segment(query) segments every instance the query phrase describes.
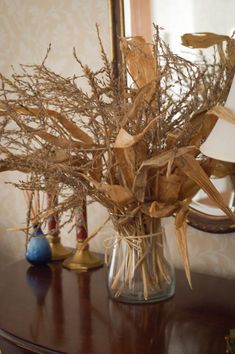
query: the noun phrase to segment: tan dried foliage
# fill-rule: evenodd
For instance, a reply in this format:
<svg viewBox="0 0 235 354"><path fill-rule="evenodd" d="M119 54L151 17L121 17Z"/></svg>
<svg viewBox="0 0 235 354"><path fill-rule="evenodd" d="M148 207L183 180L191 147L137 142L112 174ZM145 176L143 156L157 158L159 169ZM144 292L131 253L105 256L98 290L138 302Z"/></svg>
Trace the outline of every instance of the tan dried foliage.
<svg viewBox="0 0 235 354"><path fill-rule="evenodd" d="M179 193L181 188L182 182L182 180L180 176L176 174L172 174L168 176L165 175L161 176L159 176L157 188L158 186L158 188L157 192L158 200L163 203L169 204L177 202L179 199Z"/></svg>
<svg viewBox="0 0 235 354"><path fill-rule="evenodd" d="M74 51L75 59L79 65L90 88L90 94L80 88L81 77L64 78L45 66L46 59L41 65L23 66L21 74L14 73L11 80L0 75L1 84L0 89L0 151L1 155L0 171L15 170L32 173L35 178L30 182L20 182L15 184L21 189L46 191L50 186L56 185L62 201L54 208L41 212L37 217L43 219L55 213L71 210L69 221L77 204L87 195L104 205L109 210L116 229L124 237L134 236L138 240L141 235L157 232L160 218L176 214L177 239L189 283L191 284L187 246L185 222L190 201L198 189L202 188L229 217L234 217L209 179L214 167L209 159L201 159L199 148L210 132L216 121L217 114L223 110L230 119L235 119L221 108L226 98L234 71L234 49L233 40L227 37L208 33L197 35L186 34L183 38L183 44L196 48L205 48L214 44L217 54L214 65L207 64L204 59L197 65L174 54L160 37L157 26L153 44L146 43L142 37L120 39L123 56L119 78L115 76L98 34L103 62L102 68L95 72L81 63ZM164 259L161 255L159 267L159 279L164 276ZM124 75L128 71L134 84L128 86ZM148 279L145 273L145 294L148 289ZM222 45L226 41L227 49Z"/></svg>
<svg viewBox="0 0 235 354"><path fill-rule="evenodd" d="M212 114L211 110L210 113L204 112L198 114L193 117L190 123L191 127L191 129L196 132L195 133L192 137L190 144L195 146L200 147L202 141L206 139L213 128L217 121L217 117L216 114Z"/></svg>
<svg viewBox="0 0 235 354"><path fill-rule="evenodd" d="M199 33L191 34L189 33L185 34L181 37L182 41L182 45L189 47L196 48L207 48L221 43L225 41L229 41L231 39L229 36L223 35L219 35L214 33L206 32L201 32Z"/></svg>
<svg viewBox="0 0 235 354"><path fill-rule="evenodd" d="M129 39L121 38L121 49L131 76L134 78L135 82L139 88L143 87L150 82L154 78L156 78L156 61L153 55L152 46L147 43L143 37L137 36L138 37L133 37Z"/></svg>
<svg viewBox="0 0 235 354"><path fill-rule="evenodd" d="M223 119L229 122L230 123L235 124L235 114L228 108L220 105L216 105L215 107L210 110L210 113L215 115L219 118Z"/></svg>

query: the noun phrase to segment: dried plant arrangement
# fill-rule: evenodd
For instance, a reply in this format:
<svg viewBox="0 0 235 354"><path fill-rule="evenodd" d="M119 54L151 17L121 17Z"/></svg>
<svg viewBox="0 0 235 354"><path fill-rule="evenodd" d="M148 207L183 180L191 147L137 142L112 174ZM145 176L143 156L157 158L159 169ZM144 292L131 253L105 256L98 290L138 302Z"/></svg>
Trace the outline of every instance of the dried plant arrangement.
<svg viewBox="0 0 235 354"><path fill-rule="evenodd" d="M81 68L89 86L89 93L81 89L79 83L80 77L65 78L55 73L46 67L46 57L41 65L23 66L21 73L14 73L10 80L1 74L0 101L1 136L0 148L1 154L0 171L18 170L27 173L33 173L35 177L33 186L26 182L18 182L20 189L49 191L52 185L62 197L61 202L54 208L44 211L37 216L41 219L46 218L54 213L72 210L80 203L82 198L87 195L107 208L119 236L128 245L129 257L124 261L128 264L132 262L131 251L137 248L139 256L138 266L141 270L146 300L153 286L161 286L161 279L165 277L165 260L158 243L154 243L151 238L143 235L153 235L159 232L161 218L175 214L176 236L189 283L191 284L190 271L187 247L186 220L189 205L193 196L201 187L229 217L234 217L209 179L215 167L215 162L200 155L199 147L208 135L218 118L209 111L218 104L224 104L234 72L235 56L234 40L228 37L211 34L204 34L199 36L187 35L183 36L184 45L195 46L198 39L215 48L214 62L209 64L204 61L199 65L173 54L161 38L157 26L153 44L146 43L142 37L124 38L120 40L123 61L120 65L118 78L113 75L112 63L108 59L97 30L104 67L95 72L81 62L74 51L75 60ZM148 252L153 252L157 259L157 269L152 277L146 273L145 257ZM112 287L120 294L120 276L118 270ZM125 280L131 286L132 274L127 272Z"/></svg>

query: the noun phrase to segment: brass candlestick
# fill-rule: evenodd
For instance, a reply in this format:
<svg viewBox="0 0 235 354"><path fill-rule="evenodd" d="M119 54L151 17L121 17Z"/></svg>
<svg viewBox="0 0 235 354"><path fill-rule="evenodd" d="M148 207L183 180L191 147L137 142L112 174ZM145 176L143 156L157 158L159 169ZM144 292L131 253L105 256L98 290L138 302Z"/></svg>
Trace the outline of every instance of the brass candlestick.
<svg viewBox="0 0 235 354"><path fill-rule="evenodd" d="M72 256L66 259L63 263L63 267L73 270L79 270L86 271L90 269L97 268L103 266L104 263L103 260L97 257L91 252L89 251L89 247L87 244L84 249L83 244L84 241L77 241L77 245L75 254Z"/></svg>
<svg viewBox="0 0 235 354"><path fill-rule="evenodd" d="M51 250L52 256L52 261L57 261L66 259L66 258L72 254L71 250L65 247L61 244L61 238L59 237L58 222L58 215L53 215L48 218L48 232L47 239L48 239ZM48 191L47 196L47 201L48 207L50 207L57 204L58 198L56 194L50 193Z"/></svg>
<svg viewBox="0 0 235 354"><path fill-rule="evenodd" d="M87 244L84 248L84 242L87 237L87 219L86 202L84 201L82 207L78 207L76 211L75 217L76 227L76 235L77 241L76 250L75 254L67 259L63 263L63 267L72 270L76 270L87 271L87 270L99 267L103 265L103 260L97 257L91 252L89 251L89 247Z"/></svg>
<svg viewBox="0 0 235 354"><path fill-rule="evenodd" d="M52 256L52 261L56 261L63 260L70 256L72 253L72 251L61 244L61 238L57 235L50 234L48 235L47 236L47 240L48 239L51 250Z"/></svg>

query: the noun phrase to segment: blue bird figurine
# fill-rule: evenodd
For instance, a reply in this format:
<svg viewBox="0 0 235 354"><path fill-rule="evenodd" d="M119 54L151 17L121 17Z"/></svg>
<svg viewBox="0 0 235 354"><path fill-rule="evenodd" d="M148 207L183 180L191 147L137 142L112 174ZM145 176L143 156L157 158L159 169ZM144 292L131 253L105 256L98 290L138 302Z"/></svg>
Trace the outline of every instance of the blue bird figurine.
<svg viewBox="0 0 235 354"><path fill-rule="evenodd" d="M51 251L49 243L47 239L44 235L40 226L41 225L36 225L34 228L34 232L27 246L27 248L25 256L28 262L34 265L40 265L48 263L51 259Z"/></svg>

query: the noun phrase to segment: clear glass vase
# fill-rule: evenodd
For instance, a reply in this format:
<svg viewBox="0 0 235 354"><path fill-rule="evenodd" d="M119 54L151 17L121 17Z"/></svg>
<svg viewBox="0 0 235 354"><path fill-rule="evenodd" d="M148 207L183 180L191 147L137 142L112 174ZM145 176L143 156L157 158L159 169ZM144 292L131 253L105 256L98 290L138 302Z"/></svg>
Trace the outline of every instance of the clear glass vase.
<svg viewBox="0 0 235 354"><path fill-rule="evenodd" d="M111 256L108 265L109 269L108 274L108 288L111 298L121 302L132 303L146 303L162 301L167 299L174 295L175 289L175 275L174 270L166 240L164 229L162 228L160 232L154 234L138 236L118 236L114 242Z"/></svg>

